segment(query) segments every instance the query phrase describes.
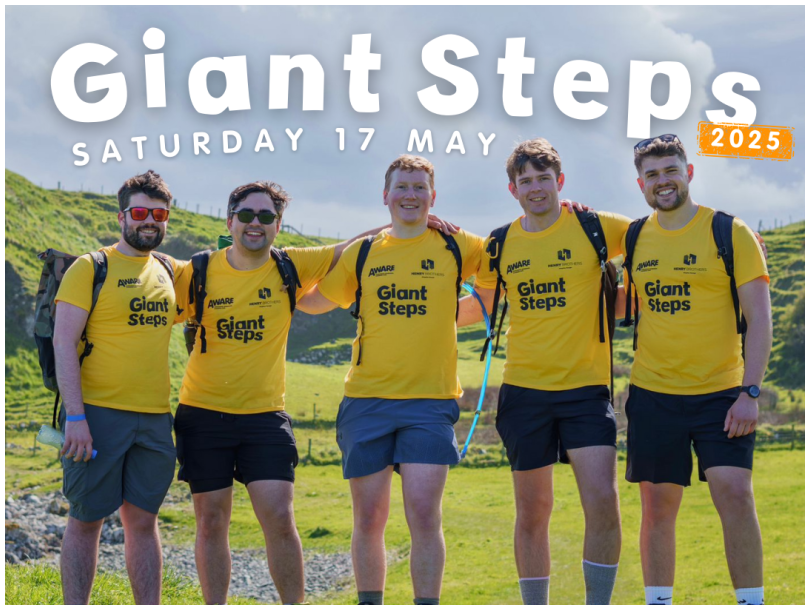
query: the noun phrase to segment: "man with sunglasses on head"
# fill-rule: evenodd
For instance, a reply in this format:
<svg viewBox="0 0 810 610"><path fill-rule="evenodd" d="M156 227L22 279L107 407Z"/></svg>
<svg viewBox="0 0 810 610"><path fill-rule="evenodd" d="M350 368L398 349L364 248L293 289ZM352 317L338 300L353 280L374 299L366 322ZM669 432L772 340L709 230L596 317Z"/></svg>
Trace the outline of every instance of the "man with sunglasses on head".
<svg viewBox="0 0 810 610"><path fill-rule="evenodd" d="M227 225L234 245L209 254L204 295L186 309L191 318L203 306L200 329L186 369L175 424L180 479L190 483L197 524L195 558L205 603L225 604L232 570L228 539L234 479L245 484L256 515L264 532L270 572L283 604L299 603L304 601L304 572L302 548L293 513L293 487L298 456L290 417L285 411L285 367L286 347L292 316L290 298L275 259L281 254L270 249L281 228L281 217L291 198L277 183L261 181L239 186L230 195L227 210ZM351 240L332 246L283 250L294 265L300 285L294 287L296 300L327 274ZM190 296L177 295L182 302Z"/></svg>
<svg viewBox="0 0 810 610"><path fill-rule="evenodd" d="M690 486L693 448L697 456L700 481L707 481L723 527L727 560L738 604L764 604L762 545L752 486L752 467L758 411L757 400L773 342L768 273L762 251L754 234L742 221L693 202L688 189L695 172L678 137L670 134L638 142L634 152L639 186L653 214L632 224L624 241L626 287L632 284L637 313L637 346L631 373L629 398L625 408L628 419L627 481L639 483L642 509L640 548L647 604L672 604L675 572L675 525L685 486Z"/></svg>
<svg viewBox="0 0 810 610"><path fill-rule="evenodd" d="M67 270L57 293L54 344L58 385L64 401L60 419L66 439L63 446L64 494L71 505L60 560L65 604L88 604L96 569L99 540L104 518L119 509L124 530L126 563L136 604L159 604L161 599L162 557L157 522L157 513L173 478L176 454L171 434L168 348L176 310L174 278L181 274L183 264L153 252L165 237L172 197L168 187L158 174L151 171L128 179L118 192L120 241L101 250L96 263L93 255L82 256ZM107 270L94 308L92 301L96 265ZM93 351L80 359L78 348L83 343Z"/></svg>

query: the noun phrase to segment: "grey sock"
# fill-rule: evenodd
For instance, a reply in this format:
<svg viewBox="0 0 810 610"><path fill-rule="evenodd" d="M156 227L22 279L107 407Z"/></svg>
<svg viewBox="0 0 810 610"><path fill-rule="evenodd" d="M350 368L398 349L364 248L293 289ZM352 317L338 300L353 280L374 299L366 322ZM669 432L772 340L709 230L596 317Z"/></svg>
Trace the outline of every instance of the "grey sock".
<svg viewBox="0 0 810 610"><path fill-rule="evenodd" d="M364 605L383 605L383 601L384 591L358 591L358 603Z"/></svg>
<svg viewBox="0 0 810 610"><path fill-rule="evenodd" d="M610 605L611 599L615 583L618 565L607 565L599 564L583 560L582 564L586 590L585 605Z"/></svg>
<svg viewBox="0 0 810 610"><path fill-rule="evenodd" d="M421 598L417 597L419 598L414 598L414 605L439 605L439 598Z"/></svg>
<svg viewBox="0 0 810 610"><path fill-rule="evenodd" d="M549 601L549 577L542 578L529 578L519 579L519 583L523 605L548 605Z"/></svg>

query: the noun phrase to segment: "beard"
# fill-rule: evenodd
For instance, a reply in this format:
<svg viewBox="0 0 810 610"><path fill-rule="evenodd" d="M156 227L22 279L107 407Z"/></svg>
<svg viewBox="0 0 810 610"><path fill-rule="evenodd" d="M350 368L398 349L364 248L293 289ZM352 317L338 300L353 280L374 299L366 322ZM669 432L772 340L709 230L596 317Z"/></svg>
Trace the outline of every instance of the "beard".
<svg viewBox="0 0 810 610"><path fill-rule="evenodd" d="M146 252L156 249L162 242L165 235L165 229L158 224L150 225L141 225L134 227L125 222L123 237L125 242L134 249L139 251ZM156 229L157 233L153 236L146 236L140 231L147 229Z"/></svg>
<svg viewBox="0 0 810 610"><path fill-rule="evenodd" d="M688 189L682 189L674 187L676 191L676 197L674 202L666 205L662 205L658 203L656 195L654 194L649 198L647 200L648 205L653 209L667 212L677 210L688 200L689 196Z"/></svg>

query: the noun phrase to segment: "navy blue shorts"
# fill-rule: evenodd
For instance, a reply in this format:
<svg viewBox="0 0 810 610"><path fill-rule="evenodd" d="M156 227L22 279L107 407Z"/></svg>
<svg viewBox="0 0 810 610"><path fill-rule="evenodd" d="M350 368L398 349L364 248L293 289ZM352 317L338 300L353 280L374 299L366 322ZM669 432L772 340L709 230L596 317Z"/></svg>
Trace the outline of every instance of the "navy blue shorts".
<svg viewBox="0 0 810 610"><path fill-rule="evenodd" d="M752 469L756 433L730 438L723 430L727 412L740 395L740 387L701 395L677 395L655 392L631 385L625 409L628 420L628 452L626 479L631 482L671 483L686 487L690 485L693 465L691 450L693 445L698 458L699 480L706 482L705 469L717 466L731 466Z"/></svg>
<svg viewBox="0 0 810 610"><path fill-rule="evenodd" d="M407 463L454 465L459 462L460 456L453 426L459 419L459 408L455 399L403 399L357 398L344 397L340 405L336 423L338 444L342 452L343 475L345 479L355 478L373 474L393 465L398 472L398 464Z"/></svg>
<svg viewBox="0 0 810 610"><path fill-rule="evenodd" d="M180 467L177 479L189 482L192 493L203 493L231 487L235 479L245 485L258 480L280 480L294 482L298 455L290 417L284 410L252 414L232 414L180 404L177 410L174 423L177 443L177 457Z"/></svg>
<svg viewBox="0 0 810 610"><path fill-rule="evenodd" d="M512 470L523 471L545 467L558 462L568 463L567 450L593 446L616 446L616 422L608 388L598 385L558 391L546 391L503 384L500 389L496 422L496 428L504 444Z"/></svg>

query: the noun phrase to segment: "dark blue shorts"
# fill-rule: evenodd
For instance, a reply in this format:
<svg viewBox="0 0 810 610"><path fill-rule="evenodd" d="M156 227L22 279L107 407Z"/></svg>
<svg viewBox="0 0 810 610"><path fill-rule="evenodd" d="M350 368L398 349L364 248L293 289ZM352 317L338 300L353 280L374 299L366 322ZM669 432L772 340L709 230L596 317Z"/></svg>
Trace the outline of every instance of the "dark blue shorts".
<svg viewBox="0 0 810 610"><path fill-rule="evenodd" d="M503 384L500 389L496 422L496 428L504 444L512 470L523 471L537 469L559 462L568 463L567 450L595 446L616 446L616 423L608 388L604 386L586 386L569 390L547 391Z"/></svg>
<svg viewBox="0 0 810 610"><path fill-rule="evenodd" d="M698 458L699 480L706 482L705 469L717 466L731 466L752 469L756 433L730 439L723 429L727 413L741 393L739 387L701 395L677 395L655 392L631 385L625 409L628 420L628 453L626 479L631 482L669 483L685 486L690 486L693 463L691 449L693 445Z"/></svg>
<svg viewBox="0 0 810 610"><path fill-rule="evenodd" d="M459 419L459 408L455 399L404 399L356 398L345 397L340 405L336 423L338 444L342 452L343 475L345 479L361 477L376 473L392 465L397 469L400 463L454 465L459 462L460 456L453 426Z"/></svg>

